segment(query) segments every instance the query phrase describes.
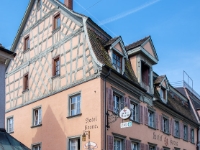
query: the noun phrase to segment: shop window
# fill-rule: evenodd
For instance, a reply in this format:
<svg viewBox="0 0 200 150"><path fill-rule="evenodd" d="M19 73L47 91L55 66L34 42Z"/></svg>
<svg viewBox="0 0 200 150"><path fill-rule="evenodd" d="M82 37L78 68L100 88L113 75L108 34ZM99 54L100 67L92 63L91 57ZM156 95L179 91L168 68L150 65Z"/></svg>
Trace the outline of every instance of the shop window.
<svg viewBox="0 0 200 150"><path fill-rule="evenodd" d="M80 150L80 138L73 138L69 140L69 150Z"/></svg>
<svg viewBox="0 0 200 150"><path fill-rule="evenodd" d="M55 15L53 19L53 30L55 30L59 28L60 28L61 24L60 13L59 13Z"/></svg>
<svg viewBox="0 0 200 150"><path fill-rule="evenodd" d="M61 75L60 74L60 57L58 56L54 58L53 60L53 64L52 67L53 65L52 71L52 75L55 76Z"/></svg>
<svg viewBox="0 0 200 150"><path fill-rule="evenodd" d="M131 115L130 119L134 121L139 122L139 108L138 104L131 102L130 105Z"/></svg>
<svg viewBox="0 0 200 150"><path fill-rule="evenodd" d="M169 120L167 118L163 117L162 120L163 124L162 122L163 126L163 132L168 134L169 132Z"/></svg>
<svg viewBox="0 0 200 150"><path fill-rule="evenodd" d="M148 111L148 126L153 127L154 129L155 125L154 120L155 120L154 113L153 111L149 110Z"/></svg>
<svg viewBox="0 0 200 150"><path fill-rule="evenodd" d="M194 129L191 129L191 143L194 143Z"/></svg>
<svg viewBox="0 0 200 150"><path fill-rule="evenodd" d="M13 117L9 117L8 119L7 117L7 132L10 133L14 132L13 123L14 125L13 121Z"/></svg>
<svg viewBox="0 0 200 150"><path fill-rule="evenodd" d="M37 108L33 109L33 126L37 126L42 124L42 120L41 113L42 111L40 106L39 108Z"/></svg>
<svg viewBox="0 0 200 150"><path fill-rule="evenodd" d="M184 135L183 139L186 140L188 139L188 130L187 125L184 125L183 127L184 131Z"/></svg>
<svg viewBox="0 0 200 150"><path fill-rule="evenodd" d="M115 52L113 52L113 65L116 70L120 73L122 72L122 57L118 54Z"/></svg>
<svg viewBox="0 0 200 150"><path fill-rule="evenodd" d="M117 114L119 114L120 110L123 109L122 97L121 96L116 94L115 92L113 95L113 112Z"/></svg>
<svg viewBox="0 0 200 150"><path fill-rule="evenodd" d="M123 150L123 140L118 138L114 138L114 150Z"/></svg>
<svg viewBox="0 0 200 150"><path fill-rule="evenodd" d="M30 40L29 36L26 36L24 39L24 51L30 49Z"/></svg>
<svg viewBox="0 0 200 150"><path fill-rule="evenodd" d="M139 150L139 143L135 142L132 142L131 145L131 150Z"/></svg>
<svg viewBox="0 0 200 150"><path fill-rule="evenodd" d="M25 91L29 89L29 78L28 73L24 75L23 78L23 90Z"/></svg>
<svg viewBox="0 0 200 150"><path fill-rule="evenodd" d="M179 123L180 122L176 121L174 123L174 135L175 137L179 137L180 136L179 127Z"/></svg>
<svg viewBox="0 0 200 150"><path fill-rule="evenodd" d="M41 144L37 144L32 146L32 150L41 150Z"/></svg>
<svg viewBox="0 0 200 150"><path fill-rule="evenodd" d="M81 100L81 95L79 94L75 95L70 97L70 116L74 116L80 114L81 112L80 106Z"/></svg>

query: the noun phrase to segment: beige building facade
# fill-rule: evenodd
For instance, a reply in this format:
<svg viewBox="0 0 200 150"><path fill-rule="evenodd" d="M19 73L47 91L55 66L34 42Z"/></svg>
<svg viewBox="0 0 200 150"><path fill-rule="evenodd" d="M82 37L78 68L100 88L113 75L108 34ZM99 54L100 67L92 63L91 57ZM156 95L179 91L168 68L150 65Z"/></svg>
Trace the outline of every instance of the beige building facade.
<svg viewBox="0 0 200 150"><path fill-rule="evenodd" d="M169 84L166 76L160 76L153 72L153 65L158 64L158 57L154 46L151 37L147 37L129 45L125 46L121 37L113 38L109 35L89 18L73 11L73 1L67 1L63 4L56 0L30 0L29 4L15 39L12 46L12 50L17 54L13 61L11 61L7 67L6 82L6 119L5 117L7 131L13 136L21 141L27 146L35 150L81 150L85 149L92 150L189 150L195 150L197 146L198 121L193 111L187 98L180 93ZM131 111L131 116L126 120L119 118L119 112L126 107Z"/></svg>

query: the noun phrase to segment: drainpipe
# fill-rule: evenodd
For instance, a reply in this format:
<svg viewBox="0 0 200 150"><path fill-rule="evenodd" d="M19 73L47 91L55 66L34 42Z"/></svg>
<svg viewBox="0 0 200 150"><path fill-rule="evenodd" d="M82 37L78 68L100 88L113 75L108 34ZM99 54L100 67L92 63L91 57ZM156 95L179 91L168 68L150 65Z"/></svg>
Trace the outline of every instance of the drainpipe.
<svg viewBox="0 0 200 150"><path fill-rule="evenodd" d="M105 131L104 136L104 142L105 140L104 145L104 150L106 150L106 135L107 125L106 127L107 123L107 116L106 118L107 112L106 97L106 80L111 73L111 69L109 67L109 72L105 75L104 80L104 107L105 105L104 110L104 118L105 124L104 133Z"/></svg>

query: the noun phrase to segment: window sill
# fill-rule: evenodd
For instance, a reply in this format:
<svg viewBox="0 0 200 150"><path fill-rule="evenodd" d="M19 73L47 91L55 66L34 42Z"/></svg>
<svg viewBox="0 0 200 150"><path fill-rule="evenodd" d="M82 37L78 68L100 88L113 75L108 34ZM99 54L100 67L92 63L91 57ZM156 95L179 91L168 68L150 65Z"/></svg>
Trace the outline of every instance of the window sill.
<svg viewBox="0 0 200 150"><path fill-rule="evenodd" d="M22 91L22 93L25 93L29 91L29 89L25 89L27 90Z"/></svg>
<svg viewBox="0 0 200 150"><path fill-rule="evenodd" d="M148 125L148 127L154 130L156 130L156 128L154 127L152 127Z"/></svg>
<svg viewBox="0 0 200 150"><path fill-rule="evenodd" d="M65 117L69 119L72 118L77 117L82 115L82 113L77 114L72 116Z"/></svg>
<svg viewBox="0 0 200 150"><path fill-rule="evenodd" d="M42 126L42 124L38 124L40 125L34 125L30 127L33 128L34 128Z"/></svg>
<svg viewBox="0 0 200 150"><path fill-rule="evenodd" d="M56 75L55 75L50 78L54 79L61 76L60 75L60 74Z"/></svg>
<svg viewBox="0 0 200 150"><path fill-rule="evenodd" d="M188 140L187 139L183 139L183 141L188 142Z"/></svg>
<svg viewBox="0 0 200 150"><path fill-rule="evenodd" d="M164 134L169 135L170 135L170 134L163 131L162 131Z"/></svg>
<svg viewBox="0 0 200 150"><path fill-rule="evenodd" d="M55 28L57 29L53 29L52 34L53 34L60 30L62 28L60 27Z"/></svg>
<svg viewBox="0 0 200 150"><path fill-rule="evenodd" d="M177 136L173 136L175 137L174 138L179 139L181 138Z"/></svg>
<svg viewBox="0 0 200 150"><path fill-rule="evenodd" d="M13 131L7 133L12 134L15 132Z"/></svg>

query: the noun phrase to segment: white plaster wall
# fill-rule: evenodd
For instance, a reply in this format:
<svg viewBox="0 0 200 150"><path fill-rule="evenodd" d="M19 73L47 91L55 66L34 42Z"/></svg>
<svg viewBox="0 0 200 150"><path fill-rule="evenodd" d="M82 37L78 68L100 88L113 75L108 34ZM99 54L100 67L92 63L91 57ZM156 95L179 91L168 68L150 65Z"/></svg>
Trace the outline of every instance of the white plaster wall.
<svg viewBox="0 0 200 150"><path fill-rule="evenodd" d="M5 128L5 64L1 63L0 64L0 128Z"/></svg>

